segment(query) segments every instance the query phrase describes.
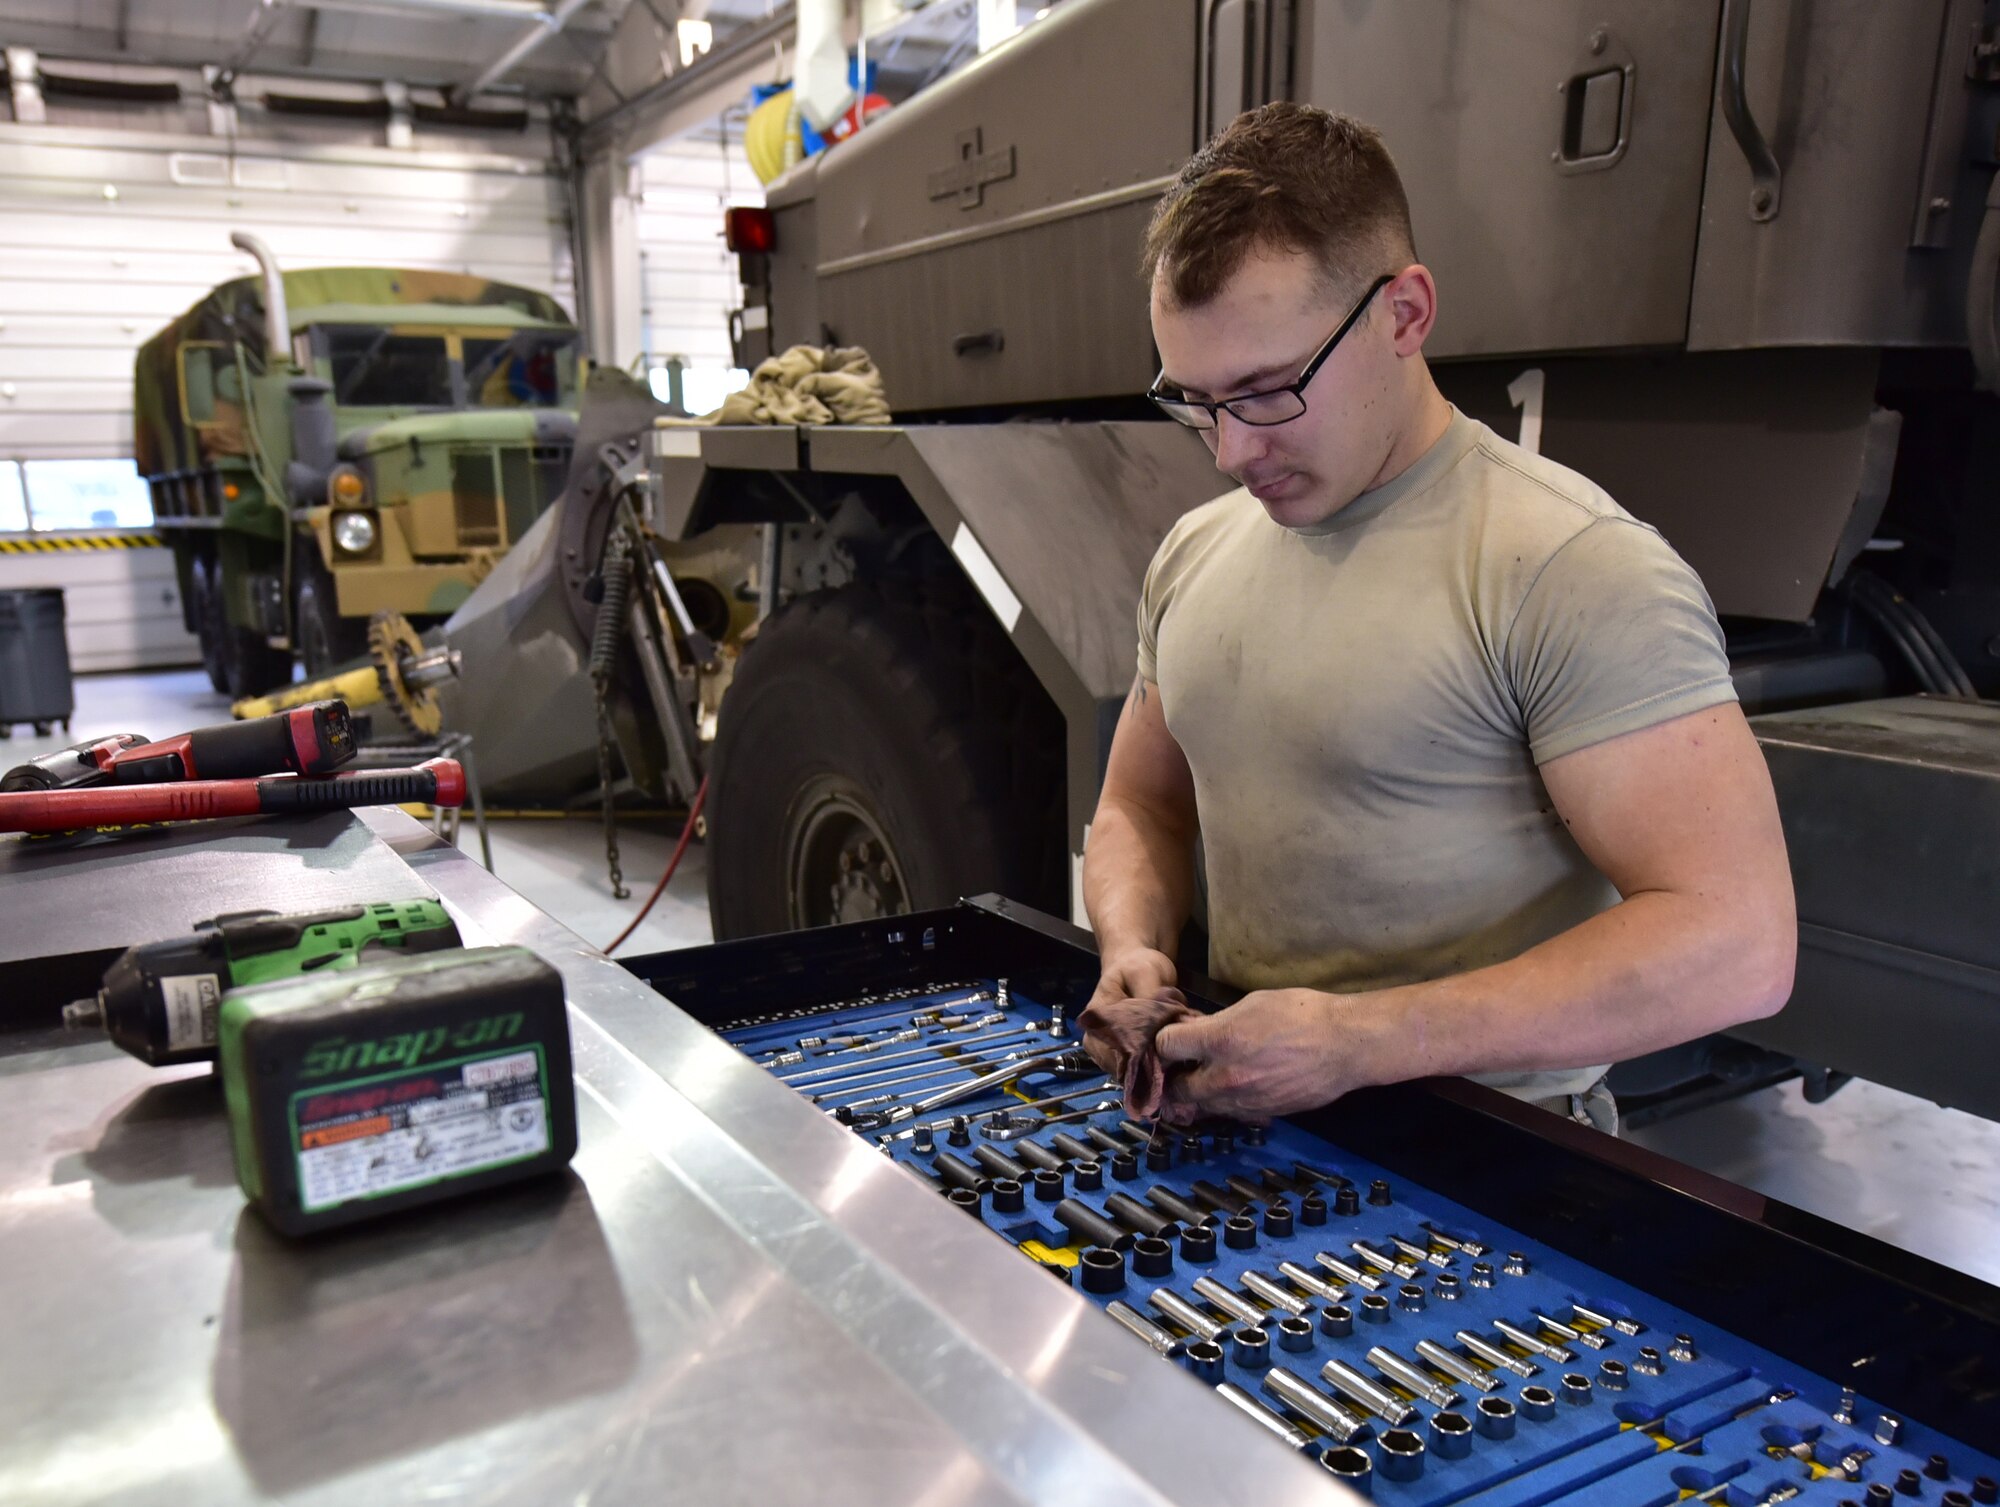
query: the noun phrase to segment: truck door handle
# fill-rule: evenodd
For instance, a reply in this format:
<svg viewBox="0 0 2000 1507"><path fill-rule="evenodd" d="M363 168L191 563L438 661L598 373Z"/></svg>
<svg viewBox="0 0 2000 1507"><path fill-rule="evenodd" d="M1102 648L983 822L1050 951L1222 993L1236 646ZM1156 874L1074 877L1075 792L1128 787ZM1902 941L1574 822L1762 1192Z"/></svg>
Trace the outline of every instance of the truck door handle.
<svg viewBox="0 0 2000 1507"><path fill-rule="evenodd" d="M1004 348L1004 333L997 328L975 333L960 334L953 337L952 346L954 353L961 357L968 357L1001 353Z"/></svg>
<svg viewBox="0 0 2000 1507"><path fill-rule="evenodd" d="M1770 221L1778 214L1782 187L1782 169L1749 108L1744 73L1751 0L1726 0L1723 23L1722 102L1726 122L1751 171L1753 184L1749 200L1749 215L1756 222Z"/></svg>

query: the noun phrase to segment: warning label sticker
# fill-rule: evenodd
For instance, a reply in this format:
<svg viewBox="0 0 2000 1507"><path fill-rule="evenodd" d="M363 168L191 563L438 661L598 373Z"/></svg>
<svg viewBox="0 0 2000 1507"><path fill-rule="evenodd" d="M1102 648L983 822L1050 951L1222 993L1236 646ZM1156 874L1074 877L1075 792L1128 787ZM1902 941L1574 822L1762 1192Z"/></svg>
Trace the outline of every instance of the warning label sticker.
<svg viewBox="0 0 2000 1507"><path fill-rule="evenodd" d="M193 1048L214 1047L218 1041L217 1019L220 996L218 975L210 973L162 977L160 983L165 1010L168 1047L174 1051Z"/></svg>
<svg viewBox="0 0 2000 1507"><path fill-rule="evenodd" d="M300 1093L292 1101L302 1209L313 1212L503 1165L545 1152L551 1145L539 1047L504 1056L430 1067L361 1084Z"/></svg>

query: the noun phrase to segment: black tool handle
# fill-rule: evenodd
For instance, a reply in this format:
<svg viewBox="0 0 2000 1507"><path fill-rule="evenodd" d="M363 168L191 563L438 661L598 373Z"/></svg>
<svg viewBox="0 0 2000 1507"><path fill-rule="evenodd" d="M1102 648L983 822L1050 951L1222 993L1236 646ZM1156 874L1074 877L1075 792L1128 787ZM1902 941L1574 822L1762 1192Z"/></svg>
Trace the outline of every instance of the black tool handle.
<svg viewBox="0 0 2000 1507"><path fill-rule="evenodd" d="M380 804L428 803L454 806L463 802L463 770L454 760L436 759L414 769L349 773L322 778L276 777L256 781L260 810L266 813L341 809Z"/></svg>

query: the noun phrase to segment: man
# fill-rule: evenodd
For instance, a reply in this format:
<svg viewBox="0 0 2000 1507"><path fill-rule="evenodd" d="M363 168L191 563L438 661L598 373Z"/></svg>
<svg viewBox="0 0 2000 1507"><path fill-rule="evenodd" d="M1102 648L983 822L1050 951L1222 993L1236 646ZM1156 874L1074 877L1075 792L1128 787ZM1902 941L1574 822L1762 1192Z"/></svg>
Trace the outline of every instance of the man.
<svg viewBox="0 0 2000 1507"><path fill-rule="evenodd" d="M1605 1065L1774 1012L1790 994L1796 943L1794 901L1772 785L1733 693L1723 639L1704 588L1663 539L1583 477L1510 444L1445 402L1421 354L1439 307L1433 276L1416 259L1402 185L1379 136L1364 125L1308 107L1279 103L1245 114L1187 163L1154 216L1144 252L1161 373L1151 397L1202 435L1239 489L1182 517L1150 565L1140 604L1138 675L1120 719L1086 853L1083 893L1104 959L1085 1043L1115 1073L1148 1036L1167 1070L1163 1115L1262 1118L1319 1105L1362 1085L1457 1073L1614 1130ZM1172 952L1194 900L1196 835L1202 840L1212 974L1251 993L1226 1011L1161 1026L1147 1001L1176 981Z"/></svg>

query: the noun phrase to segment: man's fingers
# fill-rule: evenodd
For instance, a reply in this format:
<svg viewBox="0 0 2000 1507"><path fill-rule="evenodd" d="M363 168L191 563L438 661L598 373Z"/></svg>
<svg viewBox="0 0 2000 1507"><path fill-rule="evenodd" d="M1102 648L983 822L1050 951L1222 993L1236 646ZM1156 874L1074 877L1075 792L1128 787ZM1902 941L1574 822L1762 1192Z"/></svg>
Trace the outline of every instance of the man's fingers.
<svg viewBox="0 0 2000 1507"><path fill-rule="evenodd" d="M1168 1024L1160 1029L1154 1039L1155 1047L1164 1061L1170 1064L1203 1061L1211 1055L1221 1027L1215 1017L1200 1016Z"/></svg>

